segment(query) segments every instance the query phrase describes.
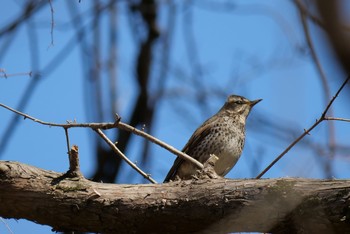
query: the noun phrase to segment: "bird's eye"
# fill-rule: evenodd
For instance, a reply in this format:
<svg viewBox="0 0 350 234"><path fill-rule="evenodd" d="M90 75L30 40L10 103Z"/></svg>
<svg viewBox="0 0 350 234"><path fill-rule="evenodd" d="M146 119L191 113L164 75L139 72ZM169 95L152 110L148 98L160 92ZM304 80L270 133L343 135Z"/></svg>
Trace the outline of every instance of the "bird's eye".
<svg viewBox="0 0 350 234"><path fill-rule="evenodd" d="M235 103L240 105L243 104L243 101L237 100Z"/></svg>

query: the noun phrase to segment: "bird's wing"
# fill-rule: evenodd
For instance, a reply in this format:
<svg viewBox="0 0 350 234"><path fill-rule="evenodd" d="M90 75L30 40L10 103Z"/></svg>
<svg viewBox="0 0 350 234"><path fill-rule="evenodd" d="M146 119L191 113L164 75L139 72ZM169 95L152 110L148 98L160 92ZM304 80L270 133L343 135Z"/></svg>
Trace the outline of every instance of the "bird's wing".
<svg viewBox="0 0 350 234"><path fill-rule="evenodd" d="M195 148L195 146L199 145L202 140L209 134L213 126L217 121L218 119L212 117L203 123L193 134L187 143L181 151L191 155L191 150Z"/></svg>
<svg viewBox="0 0 350 234"><path fill-rule="evenodd" d="M187 143L182 150L182 152L186 153L191 156L192 152L190 151L197 145L208 135L211 130L217 119L212 117L203 123L193 134ZM183 158L177 157L167 175L164 180L164 182L168 182L171 180L173 180L177 173L177 171L181 165L185 160ZM198 160L197 158L194 159Z"/></svg>

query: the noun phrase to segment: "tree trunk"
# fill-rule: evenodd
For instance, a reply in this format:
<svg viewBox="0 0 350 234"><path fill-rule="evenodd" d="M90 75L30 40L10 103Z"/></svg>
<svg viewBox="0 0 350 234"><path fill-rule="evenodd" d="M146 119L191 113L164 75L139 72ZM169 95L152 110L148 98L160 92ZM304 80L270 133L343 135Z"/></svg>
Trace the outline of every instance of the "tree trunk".
<svg viewBox="0 0 350 234"><path fill-rule="evenodd" d="M350 182L346 180L321 180L294 178L250 180L208 179L157 184L125 185L95 183L79 177L69 178L64 174L44 170L15 162L0 161L0 216L7 218L24 218L42 224L51 225L55 231L66 231L70 230L85 232L120 233L191 233L195 232L208 233L251 232L298 233L350 233Z"/></svg>

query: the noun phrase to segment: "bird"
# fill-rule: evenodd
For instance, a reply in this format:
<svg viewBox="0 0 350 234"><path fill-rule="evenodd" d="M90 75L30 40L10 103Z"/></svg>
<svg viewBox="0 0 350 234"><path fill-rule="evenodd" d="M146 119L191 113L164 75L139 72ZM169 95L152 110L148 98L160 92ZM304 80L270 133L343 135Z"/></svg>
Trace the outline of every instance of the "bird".
<svg viewBox="0 0 350 234"><path fill-rule="evenodd" d="M242 153L245 141L245 130L246 120L253 106L263 99L259 99L251 101L242 96L236 95L229 95L225 103L218 112L208 119L198 128L197 128L184 147L182 151L203 164L209 159L211 154L217 155L218 159L214 166L214 169L217 175L224 177L233 167L236 164ZM180 157L177 157L165 178L163 183L176 180L187 180L192 179L197 172L198 168L192 163Z"/></svg>

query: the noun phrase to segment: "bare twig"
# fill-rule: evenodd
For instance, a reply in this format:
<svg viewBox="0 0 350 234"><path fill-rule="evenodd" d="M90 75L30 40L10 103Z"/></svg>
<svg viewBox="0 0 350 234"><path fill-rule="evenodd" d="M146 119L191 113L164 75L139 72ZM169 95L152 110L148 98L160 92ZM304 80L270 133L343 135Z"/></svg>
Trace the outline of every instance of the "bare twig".
<svg viewBox="0 0 350 234"><path fill-rule="evenodd" d="M45 125L56 127L64 127L66 135L67 145L69 148L68 128L75 127L88 127L96 131L107 143L112 149L115 152L129 164L133 168L152 183L158 183L144 172L127 158L110 140L101 130L100 128L108 129L118 127L116 126L120 124L119 119L114 123L88 123L78 124L73 122L69 122L66 124L61 124L45 122L23 113L13 109L5 105L0 103L0 106L5 108L15 113L31 120L40 124ZM74 149L74 145L70 151L68 147L70 166L70 171L75 168L73 163L72 165L72 156L74 160L75 158L72 154L75 149L77 153L77 147ZM122 124L127 128L131 127L126 124ZM78 167L79 170L79 164Z"/></svg>
<svg viewBox="0 0 350 234"><path fill-rule="evenodd" d="M306 12L305 12L299 7L301 21L308 46L310 50L311 56L317 69L320 78L324 93L324 100L325 106L327 103L329 99L330 101L331 96L331 92L328 83L326 75L319 59L316 53L314 45L311 38L310 31L308 25ZM334 149L335 149L334 145L336 145L335 140L335 127L333 122L329 122L328 127L327 137L328 139L328 146L330 150L330 158L334 158ZM333 173L331 172L330 161L320 161L326 164L324 164L325 170L323 170L327 173L327 177L330 178ZM331 107L328 111L330 115L334 115ZM301 1L296 1L298 6L303 3L299 2Z"/></svg>
<svg viewBox="0 0 350 234"><path fill-rule="evenodd" d="M48 0L51 12L51 29L50 33L51 37L51 42L50 46L53 46L54 44L54 34L53 36L54 30L54 24L55 26L54 17L54 10L52 2L52 0Z"/></svg>
<svg viewBox="0 0 350 234"><path fill-rule="evenodd" d="M126 157L115 145L102 131L101 129L94 129L100 136L112 149L115 153L116 153L133 168L140 174L145 178L151 182L155 184L157 183L155 180L150 177L150 175L144 172L135 164Z"/></svg>
<svg viewBox="0 0 350 234"><path fill-rule="evenodd" d="M292 148L302 139L307 135L318 125L324 120L326 120L326 114L329 109L333 103L334 101L338 96L341 91L349 80L350 78L350 76L348 76L348 77L345 81L341 86L335 95L330 101L323 112L320 118L309 128L304 130L303 134L302 134L288 146L285 150L268 165L256 178L257 179L261 178L264 174L282 158L288 151Z"/></svg>
<svg viewBox="0 0 350 234"><path fill-rule="evenodd" d="M311 13L307 8L307 6L305 6L301 0L293 0L294 4L296 5L300 12L302 14L306 16L313 22L318 25L322 27L324 27L324 24L321 19L320 19Z"/></svg>
<svg viewBox="0 0 350 234"><path fill-rule="evenodd" d="M5 78L17 76L27 76L31 77L32 76L32 72L15 73L12 74L8 74L4 71L6 70L0 69L0 78Z"/></svg>
<svg viewBox="0 0 350 234"><path fill-rule="evenodd" d="M200 169L204 168L203 167L203 164L202 164L190 156L182 152L171 146L156 138L151 135L150 135L145 132L139 130L127 124L120 122L119 122L117 126L117 128L127 131L129 131L135 134L145 138L158 145L166 149L172 153L192 163Z"/></svg>
<svg viewBox="0 0 350 234"><path fill-rule="evenodd" d="M16 110L1 103L0 102L0 107L7 109L19 115L24 117L24 119L29 119L40 124L53 127L62 127L68 129L68 128L79 127L90 128L95 130L98 129L109 129L116 128L133 133L147 139L156 144L176 155L186 160L191 162L195 165L200 169L204 168L202 164L190 156L178 150L166 143L152 136L147 133L137 129L125 123L121 122L119 118L113 123L82 123L68 122L67 124L63 124L53 123L42 121L31 116Z"/></svg>
<svg viewBox="0 0 350 234"><path fill-rule="evenodd" d="M68 149L67 153L69 154L70 150L70 143L69 139L68 128L64 128L66 139L67 149Z"/></svg>
<svg viewBox="0 0 350 234"><path fill-rule="evenodd" d="M339 121L350 122L350 119L345 118L331 117L325 117L324 120L331 121Z"/></svg>
<svg viewBox="0 0 350 234"><path fill-rule="evenodd" d="M109 13L109 24L110 26L108 46L109 48L108 69L109 85L109 91L110 108L112 111L112 115L117 112L117 77L118 79L117 72L117 67L118 69L117 62L118 64L117 57L117 53L118 49L117 48L118 26L117 21L118 23L117 17L118 13L117 12L117 6L116 8L117 2L115 1L111 1L111 4L112 3L108 9Z"/></svg>

